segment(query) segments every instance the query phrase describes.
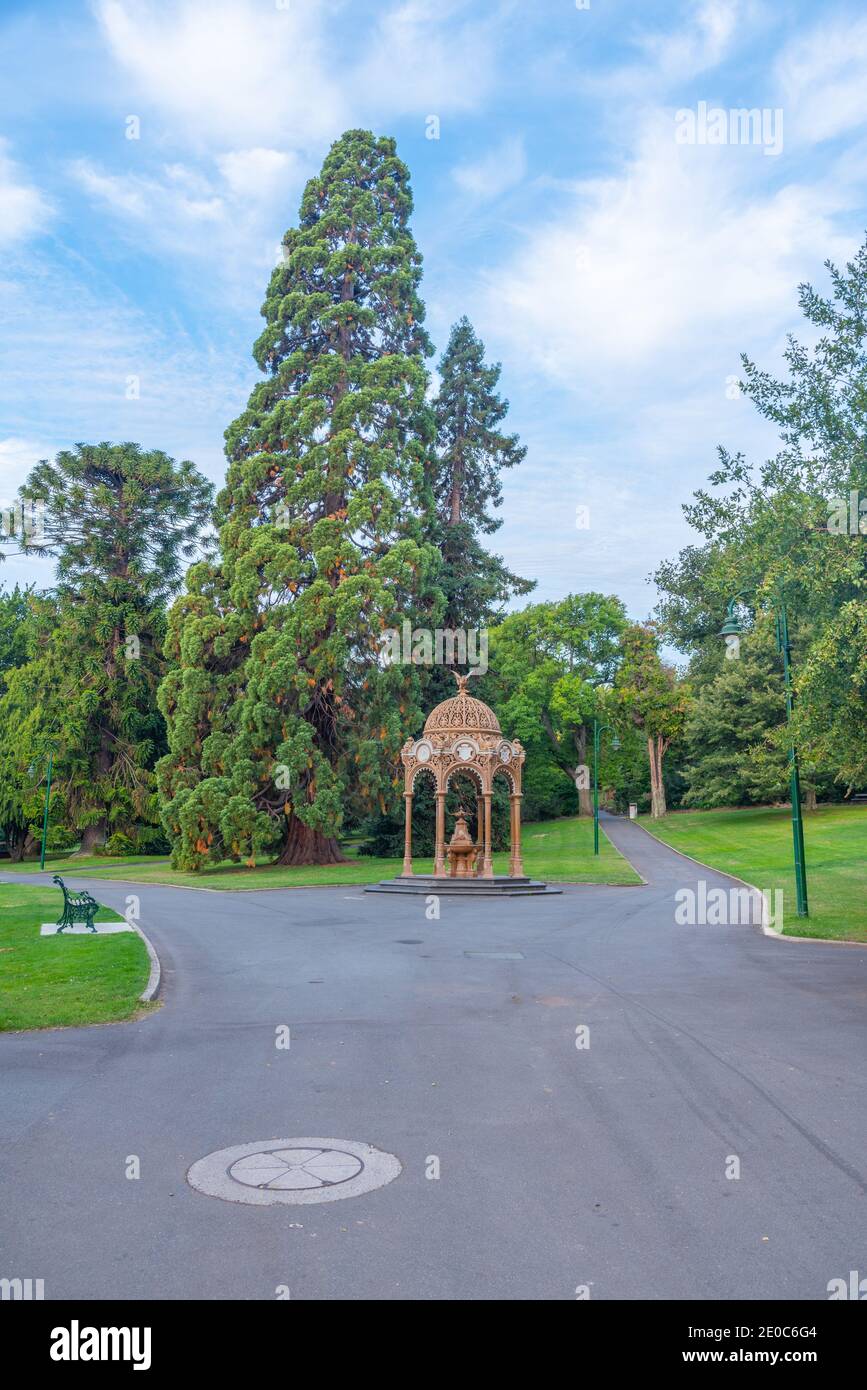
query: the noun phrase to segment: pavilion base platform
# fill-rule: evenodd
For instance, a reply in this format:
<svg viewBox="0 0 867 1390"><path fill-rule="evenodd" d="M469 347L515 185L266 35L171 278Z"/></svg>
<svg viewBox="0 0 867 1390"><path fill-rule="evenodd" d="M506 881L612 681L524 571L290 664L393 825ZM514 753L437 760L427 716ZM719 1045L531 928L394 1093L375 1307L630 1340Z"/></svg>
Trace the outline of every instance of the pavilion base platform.
<svg viewBox="0 0 867 1390"><path fill-rule="evenodd" d="M378 892L399 895L448 895L472 900L485 897L535 896L561 894L563 889L549 886L546 882L523 877L496 876L492 878L457 878L420 874L409 877L397 877L366 886L364 892Z"/></svg>

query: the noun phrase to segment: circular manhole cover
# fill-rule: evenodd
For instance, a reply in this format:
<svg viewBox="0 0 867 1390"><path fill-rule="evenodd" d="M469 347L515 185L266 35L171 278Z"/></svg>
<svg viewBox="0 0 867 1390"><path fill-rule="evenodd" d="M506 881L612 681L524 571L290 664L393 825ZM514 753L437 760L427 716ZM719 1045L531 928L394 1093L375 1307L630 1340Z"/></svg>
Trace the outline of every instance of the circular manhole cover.
<svg viewBox="0 0 867 1390"><path fill-rule="evenodd" d="M188 1183L198 1191L230 1201L258 1205L318 1203L356 1196L386 1185L399 1175L402 1166L395 1156L358 1141L323 1138L293 1138L253 1142L216 1151L193 1164L187 1175Z"/></svg>

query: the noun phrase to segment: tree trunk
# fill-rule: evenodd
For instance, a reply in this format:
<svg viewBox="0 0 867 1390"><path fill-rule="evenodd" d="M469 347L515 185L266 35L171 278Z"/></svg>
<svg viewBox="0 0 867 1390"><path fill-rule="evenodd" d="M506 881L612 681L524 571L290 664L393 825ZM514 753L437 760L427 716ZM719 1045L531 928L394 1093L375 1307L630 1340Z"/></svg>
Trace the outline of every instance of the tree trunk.
<svg viewBox="0 0 867 1390"><path fill-rule="evenodd" d="M456 466L453 476L450 496L449 513L449 520L451 525L458 525L461 519L461 489L462 479L460 469Z"/></svg>
<svg viewBox="0 0 867 1390"><path fill-rule="evenodd" d="M816 787L809 785L805 786L805 794L804 809L808 811L815 811L817 808L817 800Z"/></svg>
<svg viewBox="0 0 867 1390"><path fill-rule="evenodd" d="M586 725L581 725L575 733L574 739L577 752L579 765L588 768L588 787L578 787L579 809L579 816L593 816L593 793L592 789L593 775L593 769L587 758L587 745L588 733Z"/></svg>
<svg viewBox="0 0 867 1390"><path fill-rule="evenodd" d="M105 845L107 833L107 821L103 819L97 823L87 826L83 831L79 848L72 857L79 855L92 855L96 848Z"/></svg>
<svg viewBox="0 0 867 1390"><path fill-rule="evenodd" d="M19 827L7 827L6 833L10 862L19 862L24 858L28 839L32 839L24 829Z"/></svg>
<svg viewBox="0 0 867 1390"><path fill-rule="evenodd" d="M662 774L663 742L659 736L655 738L647 737L651 787L651 812L652 818L656 819L665 815L667 810L664 786Z"/></svg>
<svg viewBox="0 0 867 1390"><path fill-rule="evenodd" d="M337 864L350 862L342 853L337 840L310 828L293 814L289 817L287 838L276 863L282 866L317 865Z"/></svg>

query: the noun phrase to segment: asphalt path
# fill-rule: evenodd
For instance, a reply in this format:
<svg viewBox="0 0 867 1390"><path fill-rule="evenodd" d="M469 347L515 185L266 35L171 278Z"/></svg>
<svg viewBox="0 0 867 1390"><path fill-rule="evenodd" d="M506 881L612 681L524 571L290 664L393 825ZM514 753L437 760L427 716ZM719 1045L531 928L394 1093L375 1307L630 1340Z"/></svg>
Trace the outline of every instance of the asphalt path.
<svg viewBox="0 0 867 1390"><path fill-rule="evenodd" d="M649 881L645 887L576 886L549 898L464 903L442 896L439 919L428 919L425 899L374 895L347 887L229 893L74 879L117 910L133 892L164 969L161 1009L136 1023L0 1036L0 1276L44 1279L46 1299L273 1299L287 1287L293 1299L571 1299L585 1286L592 1299L826 1299L828 1281L867 1269L867 949L773 940L751 926L683 926L675 923L675 891L698 883L729 888L732 881L681 858L627 822L606 820L607 833ZM360 1140L398 1156L403 1172L380 1190L320 1205L253 1207L201 1194L185 1181L191 1163L223 1147L298 1135ZM277 1048L277 1029L289 1027L291 1046ZM125 1176L135 1155L141 1177Z"/></svg>

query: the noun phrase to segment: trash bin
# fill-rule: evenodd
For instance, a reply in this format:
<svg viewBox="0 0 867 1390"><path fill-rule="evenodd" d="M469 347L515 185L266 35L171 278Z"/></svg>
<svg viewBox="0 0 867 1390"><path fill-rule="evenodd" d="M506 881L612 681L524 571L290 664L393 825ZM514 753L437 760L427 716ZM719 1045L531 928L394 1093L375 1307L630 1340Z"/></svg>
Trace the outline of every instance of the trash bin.
<svg viewBox="0 0 867 1390"><path fill-rule="evenodd" d="M629 819L637 819L637 804L629 803Z"/></svg>

